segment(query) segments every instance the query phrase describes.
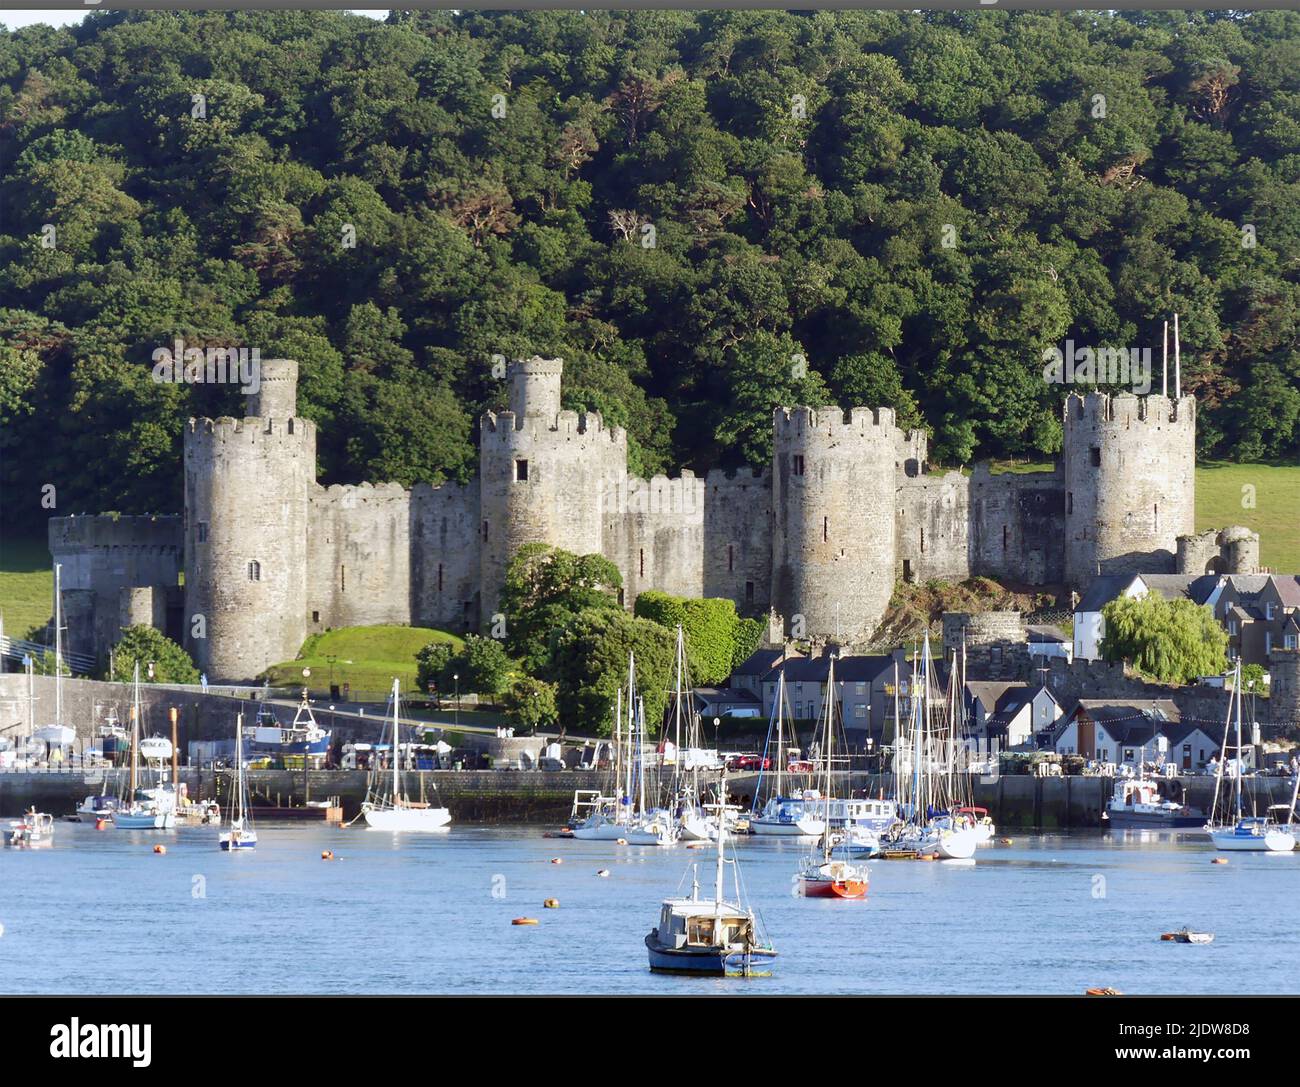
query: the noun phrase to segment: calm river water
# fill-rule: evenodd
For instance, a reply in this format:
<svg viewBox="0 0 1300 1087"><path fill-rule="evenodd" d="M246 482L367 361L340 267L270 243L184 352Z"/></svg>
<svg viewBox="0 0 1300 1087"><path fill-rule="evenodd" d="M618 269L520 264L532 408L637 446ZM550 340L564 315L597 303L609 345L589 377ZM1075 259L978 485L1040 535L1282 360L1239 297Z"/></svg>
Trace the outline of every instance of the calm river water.
<svg viewBox="0 0 1300 1087"><path fill-rule="evenodd" d="M710 887L712 852L544 839L540 828L456 825L440 836L392 836L361 829L261 825L256 853L232 856L218 852L213 828L185 828L172 833L106 831L60 822L51 849L0 851L0 990L9 993L862 993L1079 993L1106 984L1127 993L1300 993L1300 930L1293 919L1300 886L1300 855L1232 855L1226 865L1210 864L1215 852L1196 836L1148 832L1015 835L1013 843L982 847L975 862L872 861L869 897L859 902L804 900L789 893L801 846L743 838L738 849L746 887L780 953L770 978L694 979L649 974L642 939L694 860ZM1210 947L1161 943L1158 934L1187 924L1217 934ZM519 915L540 919L536 928L510 925Z"/></svg>

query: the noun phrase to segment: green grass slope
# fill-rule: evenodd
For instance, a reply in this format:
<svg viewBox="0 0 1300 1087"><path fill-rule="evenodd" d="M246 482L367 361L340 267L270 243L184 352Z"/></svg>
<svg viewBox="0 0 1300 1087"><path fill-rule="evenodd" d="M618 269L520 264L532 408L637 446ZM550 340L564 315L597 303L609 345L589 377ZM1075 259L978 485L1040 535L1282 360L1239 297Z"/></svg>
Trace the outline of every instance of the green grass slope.
<svg viewBox="0 0 1300 1087"><path fill-rule="evenodd" d="M1197 469L1196 526L1198 531L1238 524L1248 527L1261 534L1261 564L1281 573L1300 573L1300 466L1279 466L1260 464L1208 463Z"/></svg>
<svg viewBox="0 0 1300 1087"><path fill-rule="evenodd" d="M309 667L311 674L308 684L312 689L326 689L330 681L332 656L333 682L339 685L349 684L354 697L362 693L381 693L387 690L395 676L400 678L403 692L409 694L415 690L416 674L415 656L421 648L433 641L447 642L458 649L464 641L455 635L431 628L400 626L365 626L341 628L311 636L304 643L298 659L273 665L266 672L267 679L274 685L293 686L303 684L302 670Z"/></svg>

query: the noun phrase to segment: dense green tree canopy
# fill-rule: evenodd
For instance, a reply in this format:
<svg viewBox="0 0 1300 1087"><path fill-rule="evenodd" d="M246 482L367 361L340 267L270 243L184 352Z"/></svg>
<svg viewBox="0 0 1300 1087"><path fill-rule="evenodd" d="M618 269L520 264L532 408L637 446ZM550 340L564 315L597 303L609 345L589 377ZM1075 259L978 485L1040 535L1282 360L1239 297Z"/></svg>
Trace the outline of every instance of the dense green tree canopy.
<svg viewBox="0 0 1300 1087"><path fill-rule="evenodd" d="M193 684L199 681L200 675L191 658L182 647L151 626L136 625L125 628L112 653L112 669L106 671L105 678L124 683L132 681L135 663L139 662L141 681L148 682ZM152 663L153 669L152 676L149 670Z"/></svg>
<svg viewBox="0 0 1300 1087"><path fill-rule="evenodd" d="M1227 634L1208 608L1186 599L1168 601L1155 592L1139 597L1123 597L1110 602L1101 609L1107 628L1100 647L1103 658L1112 661L1126 660L1140 672L1164 683L1182 684L1194 682L1200 677L1222 674L1226 667Z"/></svg>
<svg viewBox="0 0 1300 1087"><path fill-rule="evenodd" d="M472 419L505 398L492 356L559 355L567 359L566 406L598 409L627 429L633 469L733 467L768 455L771 408L782 401L884 401L931 430L935 461L1049 453L1059 445L1062 387L1042 381L1042 350L1060 344L1155 348L1165 316L1182 314L1184 379L1200 400L1201 449L1216 456L1295 457L1300 446L1300 20L1297 12L554 12L393 12L385 24L338 12L91 12L81 26L0 32L0 456L7 517L36 527L43 483L58 485L58 510L176 511L181 503L180 443L185 416L240 411L236 389L153 383L150 352L180 336L192 346L246 345L301 361L300 412L320 423L319 465L325 482L463 479L474 467Z"/></svg>

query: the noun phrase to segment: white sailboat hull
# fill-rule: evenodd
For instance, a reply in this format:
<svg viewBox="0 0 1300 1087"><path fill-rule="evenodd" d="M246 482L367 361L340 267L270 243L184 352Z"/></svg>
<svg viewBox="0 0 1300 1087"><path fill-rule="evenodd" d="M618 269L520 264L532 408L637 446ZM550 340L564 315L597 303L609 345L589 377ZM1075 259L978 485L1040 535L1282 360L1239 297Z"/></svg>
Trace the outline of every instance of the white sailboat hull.
<svg viewBox="0 0 1300 1087"><path fill-rule="evenodd" d="M954 831L944 831L937 836L936 851L941 858L961 860L968 859L974 856L979 842L978 830L970 829Z"/></svg>
<svg viewBox="0 0 1300 1087"><path fill-rule="evenodd" d="M383 809L369 808L364 811L364 818L369 828L391 832L426 832L444 829L452 822L450 812L445 808L397 808Z"/></svg>
<svg viewBox="0 0 1300 1087"><path fill-rule="evenodd" d="M1277 828L1271 829L1259 836L1237 834L1234 828L1209 829L1210 836L1216 848L1223 851L1238 851L1283 853L1293 851L1296 846L1296 839L1293 833Z"/></svg>
<svg viewBox="0 0 1300 1087"><path fill-rule="evenodd" d="M115 828L124 830L139 829L173 829L175 824L175 812L130 812L118 810L112 817Z"/></svg>
<svg viewBox="0 0 1300 1087"><path fill-rule="evenodd" d="M760 836L789 837L819 837L824 833L826 826L824 820L809 817L805 817L789 821L769 820L759 817L750 820L750 830L752 834Z"/></svg>
<svg viewBox="0 0 1300 1087"><path fill-rule="evenodd" d="M693 841L717 841L718 829L710 819L697 813L683 815L679 825L679 837L684 840Z"/></svg>

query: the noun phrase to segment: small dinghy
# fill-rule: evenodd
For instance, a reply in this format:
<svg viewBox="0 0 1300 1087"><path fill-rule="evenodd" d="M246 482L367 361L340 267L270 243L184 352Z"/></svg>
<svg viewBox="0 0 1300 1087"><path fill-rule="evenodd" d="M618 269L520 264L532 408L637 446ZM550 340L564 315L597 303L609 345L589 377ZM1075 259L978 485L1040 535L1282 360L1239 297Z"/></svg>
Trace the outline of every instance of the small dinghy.
<svg viewBox="0 0 1300 1087"><path fill-rule="evenodd" d="M1175 942L1187 944L1210 944L1214 938L1214 933L1192 931L1187 926L1175 932L1168 932L1161 935L1161 941Z"/></svg>

